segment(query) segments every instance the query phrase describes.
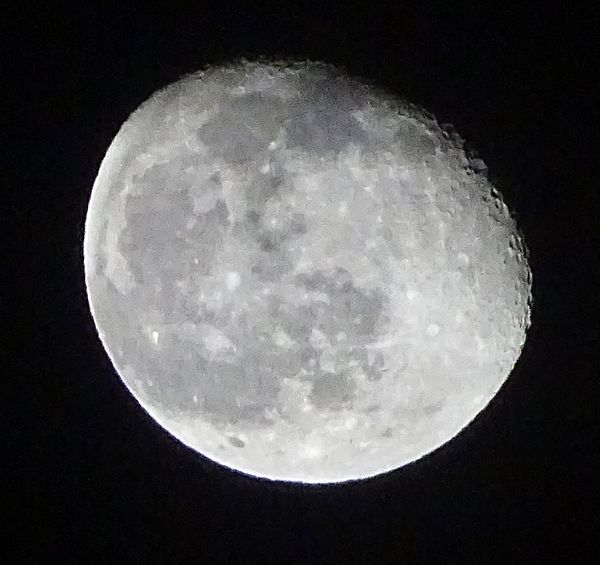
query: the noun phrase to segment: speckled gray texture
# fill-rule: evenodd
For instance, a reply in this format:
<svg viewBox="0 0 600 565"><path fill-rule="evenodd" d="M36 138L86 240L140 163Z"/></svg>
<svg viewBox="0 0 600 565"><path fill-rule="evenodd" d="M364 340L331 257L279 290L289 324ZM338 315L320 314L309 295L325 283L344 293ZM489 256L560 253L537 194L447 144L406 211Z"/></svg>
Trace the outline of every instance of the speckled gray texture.
<svg viewBox="0 0 600 565"><path fill-rule="evenodd" d="M450 439L485 406L507 377L520 352L530 320L531 276L522 241L504 202L482 174L482 163L469 163L458 136L448 137L430 115L320 63L261 63L244 61L191 75L155 94L124 123L103 161L90 201L84 244L86 281L92 310L100 336L120 376L145 409L165 428L196 450L228 466L268 478L314 482L340 481L378 474L412 461Z"/></svg>

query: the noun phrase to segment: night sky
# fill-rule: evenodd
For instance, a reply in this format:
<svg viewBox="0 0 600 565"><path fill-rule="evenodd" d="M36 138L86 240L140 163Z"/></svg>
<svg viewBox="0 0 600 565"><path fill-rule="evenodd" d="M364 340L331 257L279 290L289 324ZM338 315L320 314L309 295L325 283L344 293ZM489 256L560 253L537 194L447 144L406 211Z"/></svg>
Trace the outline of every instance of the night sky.
<svg viewBox="0 0 600 565"><path fill-rule="evenodd" d="M4 177L2 296L4 384L8 407L2 418L8 434L4 456L4 540L0 555L4 563L372 563L501 563L600 562L599 478L600 350L598 295L600 288L600 209L597 147L591 141L598 128L598 113L589 100L597 86L590 69L600 53L597 34L598 13L585 13L570 3L556 11L530 1L508 9L502 1L493 8L449 2L349 2L243 3L222 1L183 11L165 5L156 10L127 3L75 3L61 11L15 8L4 13L7 70L4 75L6 166ZM336 64L430 110L443 123L449 121L488 164L490 176L513 211L529 248L535 310L524 351L508 382L486 410L453 441L423 459L393 473L362 482L323 487L278 484L241 475L208 461L169 436L143 411L121 383L100 343L88 308L83 276L83 224L92 185L107 147L128 115L157 89L205 65L262 55L314 59Z"/></svg>

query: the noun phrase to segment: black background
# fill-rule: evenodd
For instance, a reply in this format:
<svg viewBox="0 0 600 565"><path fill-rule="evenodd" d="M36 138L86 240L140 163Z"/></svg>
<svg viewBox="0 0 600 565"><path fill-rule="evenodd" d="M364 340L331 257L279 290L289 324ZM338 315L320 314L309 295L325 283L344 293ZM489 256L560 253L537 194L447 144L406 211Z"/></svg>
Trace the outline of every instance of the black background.
<svg viewBox="0 0 600 565"><path fill-rule="evenodd" d="M600 562L598 431L599 385L597 295L600 290L598 160L592 134L599 127L590 96L599 86L590 73L597 55L598 14L585 13L571 2L556 11L537 3L485 4L373 2L236 3L224 1L196 5L185 12L167 2L160 10L131 4L75 3L63 11L11 9L4 16L9 31L4 91L9 100L6 111L9 166L5 168L6 258L1 272L9 278L2 300L5 333L0 350L10 370L5 382L7 445L4 455L7 535L4 539L5 562L150 563L519 563ZM164 433L125 390L100 345L87 307L82 262L83 223L91 187L106 149L128 115L156 89L203 65L259 55L310 58L338 64L421 105L455 127L482 156L524 231L534 275L534 321L522 357L507 384L485 412L451 443L406 468L365 482L325 487L287 485L252 479L212 464Z"/></svg>

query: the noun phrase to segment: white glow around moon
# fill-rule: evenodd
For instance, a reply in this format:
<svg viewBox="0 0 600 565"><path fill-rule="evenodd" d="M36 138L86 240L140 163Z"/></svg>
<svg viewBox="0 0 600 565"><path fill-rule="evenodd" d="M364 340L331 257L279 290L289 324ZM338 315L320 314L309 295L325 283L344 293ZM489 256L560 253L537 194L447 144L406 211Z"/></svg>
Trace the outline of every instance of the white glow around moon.
<svg viewBox="0 0 600 565"><path fill-rule="evenodd" d="M94 185L86 222L84 252L87 291L98 333L122 381L149 414L180 441L217 462L252 475L290 481L333 482L362 478L393 470L428 453L451 439L486 406L510 373L520 353L530 321L531 276L520 234L499 194L466 158L460 138L447 136L432 117L328 66L316 63L258 63L242 62L193 74L156 93L127 120L109 148Z"/></svg>

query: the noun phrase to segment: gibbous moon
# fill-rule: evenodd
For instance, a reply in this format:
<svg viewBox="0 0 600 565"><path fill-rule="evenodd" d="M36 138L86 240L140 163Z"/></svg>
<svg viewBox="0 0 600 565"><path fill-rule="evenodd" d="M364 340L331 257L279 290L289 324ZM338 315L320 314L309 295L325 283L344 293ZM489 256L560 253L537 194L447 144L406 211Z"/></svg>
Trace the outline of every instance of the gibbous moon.
<svg viewBox="0 0 600 565"><path fill-rule="evenodd" d="M85 226L84 257L87 292L99 336L118 374L142 407L167 431L194 450L222 465L263 478L311 483L337 482L369 477L401 467L449 441L485 407L509 375L521 351L530 322L531 275L522 238L502 198L482 173L482 161L467 158L460 137L446 134L431 115L329 65L312 62L242 62L194 73L154 94L128 118L109 147L93 187Z"/></svg>

